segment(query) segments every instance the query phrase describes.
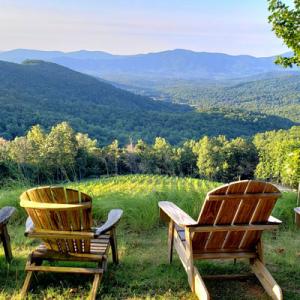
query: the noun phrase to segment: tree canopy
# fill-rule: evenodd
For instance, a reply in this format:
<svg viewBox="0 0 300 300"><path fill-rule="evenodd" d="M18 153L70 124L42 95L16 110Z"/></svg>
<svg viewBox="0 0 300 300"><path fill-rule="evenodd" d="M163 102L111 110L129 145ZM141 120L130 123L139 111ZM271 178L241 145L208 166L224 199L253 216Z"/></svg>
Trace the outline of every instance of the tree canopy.
<svg viewBox="0 0 300 300"><path fill-rule="evenodd" d="M269 21L272 25L274 31L277 37L281 38L286 45L293 51L293 56L289 57L278 56L275 62L286 67L291 67L294 65L300 66L300 0L294 0L294 8L291 8L286 4L282 1L278 0L269 0L269 10L271 14L269 17Z"/></svg>
<svg viewBox="0 0 300 300"><path fill-rule="evenodd" d="M52 127L50 131L43 130L39 125L33 126L25 136L16 138L10 142L0 138L0 184L13 180L26 180L34 183L55 182L65 180L79 180L85 178L111 175L144 173L177 176L188 176L225 182L256 177L284 183L294 187L300 179L300 139L300 126L294 127L289 130L271 131L256 135L253 140L239 137L234 139L229 139L221 135L214 137L205 136L199 140L187 140L182 146L172 146L165 138L157 137L152 145L140 139L137 143L131 142L123 147L119 145L118 140L114 140L110 145L102 147L97 146L97 141L90 139L87 134L77 133L65 121Z"/></svg>

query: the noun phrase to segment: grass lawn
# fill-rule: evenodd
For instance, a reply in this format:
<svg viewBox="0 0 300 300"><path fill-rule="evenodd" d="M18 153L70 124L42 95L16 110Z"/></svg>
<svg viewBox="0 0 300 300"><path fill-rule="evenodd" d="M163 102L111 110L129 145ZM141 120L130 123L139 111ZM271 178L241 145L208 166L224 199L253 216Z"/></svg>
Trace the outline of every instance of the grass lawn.
<svg viewBox="0 0 300 300"><path fill-rule="evenodd" d="M125 212L118 230L120 263L117 267L111 263L111 259L99 290L99 299L197 299L190 291L186 274L176 254L172 265L167 264L167 230L165 225L159 222L157 202L161 200L169 200L174 202L183 209L196 218L198 214L206 193L219 184L217 183L186 178L185 179L155 176L135 175L133 176L122 176L67 184L93 196L93 212L96 220L104 220L107 213L111 208L122 208ZM284 299L300 299L300 235L293 225L293 208L296 202L296 195L292 193L285 193L279 201L272 215L281 219L284 223L276 237L268 233L264 235L265 245L266 263L268 268L283 290ZM25 188L17 187L0 191L1 206L10 205L16 206L18 210L9 227L9 231L11 236L14 259L11 265L5 264L3 249L0 249L0 299L10 299L17 297L24 279L24 267L27 256L39 242L23 237L26 214L18 205L18 197ZM77 275L53 274L38 274L37 279L32 282L32 289L28 299L85 299L89 292L92 281L92 276ZM248 279L240 281L227 281L207 280L206 284L213 299L269 299L258 281L253 276ZM237 263L220 261L203 261L197 263L201 275L249 272L248 264L242 261Z"/></svg>

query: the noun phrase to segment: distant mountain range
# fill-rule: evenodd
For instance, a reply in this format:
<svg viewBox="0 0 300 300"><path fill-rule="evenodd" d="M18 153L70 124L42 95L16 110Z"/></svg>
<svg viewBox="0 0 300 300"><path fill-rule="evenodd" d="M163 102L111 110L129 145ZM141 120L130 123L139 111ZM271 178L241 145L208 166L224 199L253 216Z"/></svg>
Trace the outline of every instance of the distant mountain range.
<svg viewBox="0 0 300 300"><path fill-rule="evenodd" d="M236 56L220 53L196 52L188 50L179 49L153 53L133 55L114 55L100 51L88 51L84 50L72 52L48 51L42 51L22 49L16 49L10 51L0 52L0 60L18 63L22 62L27 59L38 59L56 63L67 67L77 71L110 80L120 82L125 78L133 82L139 79L183 79L187 80L194 79L231 79L241 77L252 76L263 73L272 72L282 72L286 70L274 64L274 57L255 57L247 55L238 55Z"/></svg>
<svg viewBox="0 0 300 300"><path fill-rule="evenodd" d="M59 122L68 121L75 130L87 133L92 137L98 139L100 145L106 145L116 139L122 144L128 143L131 137L134 141L141 138L150 143L157 136L165 137L173 144L177 144L191 138L197 139L205 135L215 136L221 134L231 137L244 136L251 136L256 133L274 129L288 128L296 124L285 118L252 112L226 110L198 111L186 105L181 105L159 101L155 101L148 97L140 96L113 86L91 76L77 72L57 64L36 60L32 60L21 64L0 61L0 136L9 139L23 135L33 125L40 124L47 129ZM85 53L78 53L74 55L85 56Z"/></svg>

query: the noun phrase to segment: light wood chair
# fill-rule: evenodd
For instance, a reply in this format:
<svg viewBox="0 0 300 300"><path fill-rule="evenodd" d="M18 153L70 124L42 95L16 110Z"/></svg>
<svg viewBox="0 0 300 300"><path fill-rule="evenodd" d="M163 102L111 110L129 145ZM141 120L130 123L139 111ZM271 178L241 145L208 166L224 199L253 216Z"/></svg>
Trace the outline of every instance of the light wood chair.
<svg viewBox="0 0 300 300"><path fill-rule="evenodd" d="M282 291L265 266L263 254L263 245L261 237L264 230L275 230L281 222L270 215L277 200L281 195L278 189L272 184L259 181L246 180L230 183L215 189L207 194L197 221L192 218L171 202L159 202L161 219L169 222L168 239L168 250L170 264L172 260L173 247L175 248L188 276L189 285L198 298L202 300L210 298L209 294L203 280L194 264L194 260L203 259L249 259L252 270L272 299L282 299Z"/></svg>
<svg viewBox="0 0 300 300"><path fill-rule="evenodd" d="M30 238L40 239L44 242L36 248L29 256L25 269L27 273L20 296L23 299L26 295L30 285L33 273L40 272L50 272L69 273L90 274L95 276L89 298L95 300L98 286L101 281L103 273L106 270L108 253L111 246L113 261L118 264L118 258L116 234L116 226L122 215L123 211L119 209L114 209L109 212L107 221L101 226L97 228L93 228L92 209L92 198L89 196L76 190L60 187L41 187L28 190L20 196L20 205L25 208L29 216L26 222L26 228L25 235ZM49 266L42 265L44 260L49 261L63 261L92 262L96 264L95 268L77 267Z"/></svg>

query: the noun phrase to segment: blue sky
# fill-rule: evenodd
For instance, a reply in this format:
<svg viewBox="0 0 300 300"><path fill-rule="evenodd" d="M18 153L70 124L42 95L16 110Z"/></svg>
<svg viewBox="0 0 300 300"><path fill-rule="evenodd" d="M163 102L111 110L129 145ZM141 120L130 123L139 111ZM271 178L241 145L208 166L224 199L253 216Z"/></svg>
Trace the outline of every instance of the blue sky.
<svg viewBox="0 0 300 300"><path fill-rule="evenodd" d="M155 52L168 49L183 48L197 51L220 52L232 54L249 54L257 56L265 56L282 53L288 50L272 31L267 21L268 14L267 5L267 0L136 0L125 1L119 0L25 0L0 0L0 50L19 48L71 51L81 49L106 51L117 54L129 54ZM292 3L292 0L287 0L286 3Z"/></svg>

